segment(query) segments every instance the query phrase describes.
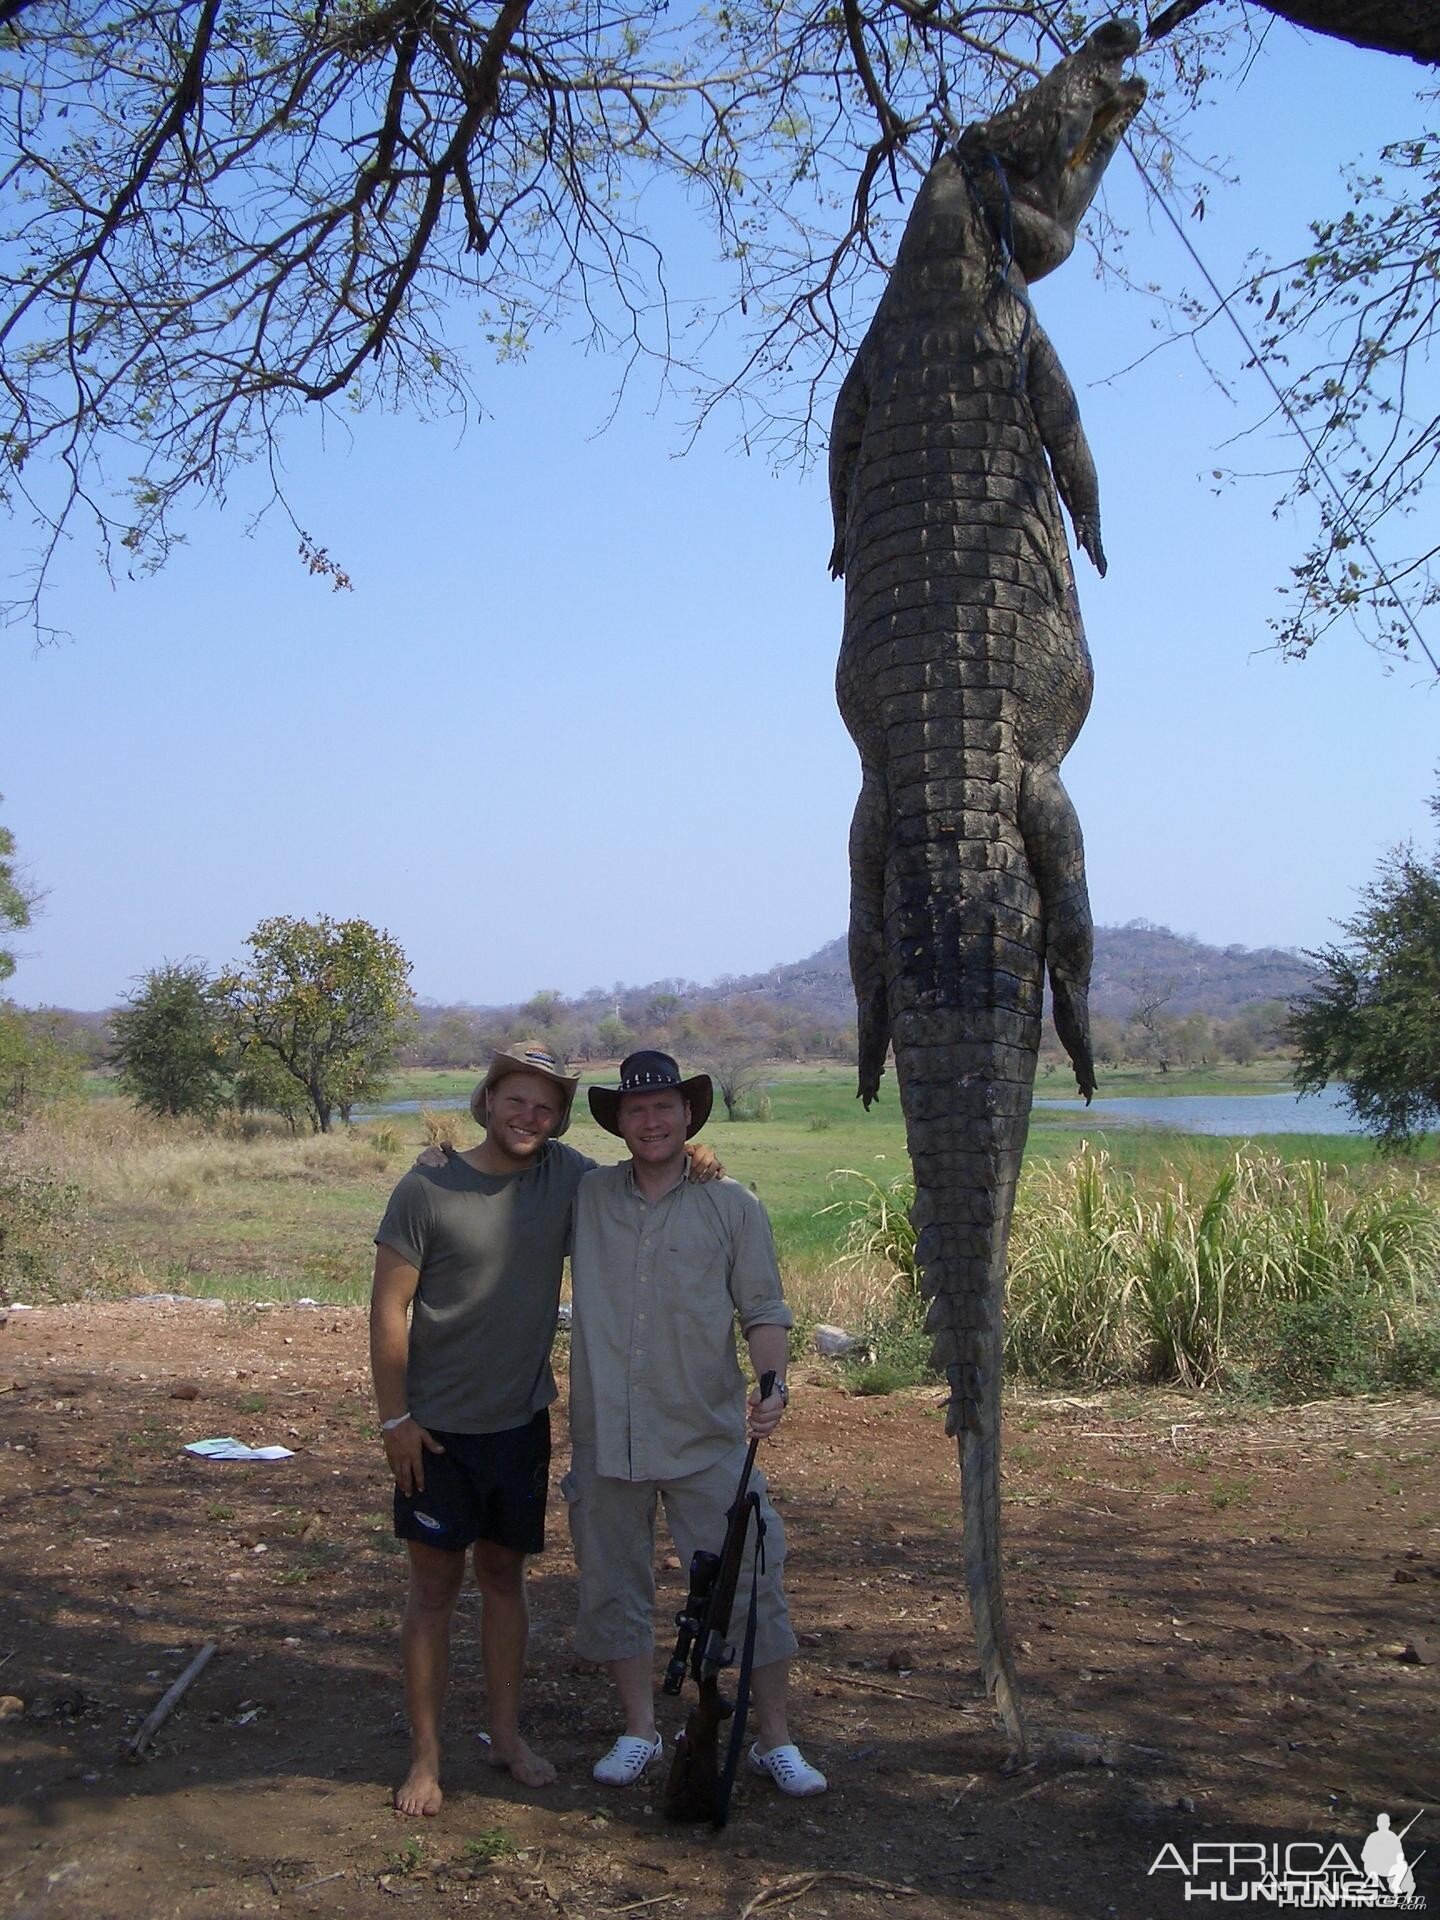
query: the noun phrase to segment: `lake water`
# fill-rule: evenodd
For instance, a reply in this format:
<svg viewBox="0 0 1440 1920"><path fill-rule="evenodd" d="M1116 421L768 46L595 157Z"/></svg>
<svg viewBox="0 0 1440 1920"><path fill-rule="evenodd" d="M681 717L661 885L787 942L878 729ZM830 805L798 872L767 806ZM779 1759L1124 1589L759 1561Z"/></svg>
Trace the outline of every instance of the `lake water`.
<svg viewBox="0 0 1440 1920"><path fill-rule="evenodd" d="M1336 1088L1331 1087L1318 1094L1303 1096L1290 1093L1242 1095L1099 1098L1089 1109L1081 1099L1035 1098L1034 1109L1088 1113L1097 1126L1126 1125L1151 1126L1191 1133L1232 1136L1256 1136L1291 1133L1316 1134L1349 1134L1361 1131ZM379 1115L468 1109L468 1096L423 1101L405 1100L356 1109L355 1119L372 1119Z"/></svg>
<svg viewBox="0 0 1440 1920"><path fill-rule="evenodd" d="M1291 1093L1242 1095L1098 1098L1088 1110L1082 1100L1036 1098L1033 1109L1088 1113L1098 1125L1146 1125L1202 1135L1255 1136L1293 1133L1312 1134L1352 1134L1361 1131L1338 1089L1330 1086L1319 1093L1303 1096Z"/></svg>

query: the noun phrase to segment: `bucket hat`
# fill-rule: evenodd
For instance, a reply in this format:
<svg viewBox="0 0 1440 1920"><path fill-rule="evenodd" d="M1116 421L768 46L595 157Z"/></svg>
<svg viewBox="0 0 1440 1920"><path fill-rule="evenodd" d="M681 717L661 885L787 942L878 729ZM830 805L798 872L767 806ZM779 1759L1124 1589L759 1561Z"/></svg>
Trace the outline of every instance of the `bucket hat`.
<svg viewBox="0 0 1440 1920"><path fill-rule="evenodd" d="M548 1045L538 1040L523 1040L493 1053L486 1075L472 1093L469 1107L478 1125L488 1126L487 1096L490 1089L502 1079L516 1072L530 1072L538 1074L554 1083L561 1093L563 1103L561 1117L551 1137L558 1137L568 1129L574 1096L580 1077L578 1073L571 1075L564 1070Z"/></svg>
<svg viewBox="0 0 1440 1920"><path fill-rule="evenodd" d="M695 1135L709 1117L713 1101L711 1076L703 1074L682 1078L677 1062L668 1054L654 1050L640 1050L621 1062L619 1086L612 1088L593 1086L587 1092L591 1113L600 1126L613 1134L619 1135L618 1115L620 1099L624 1094L676 1089L690 1105L691 1117L686 1133L687 1140Z"/></svg>

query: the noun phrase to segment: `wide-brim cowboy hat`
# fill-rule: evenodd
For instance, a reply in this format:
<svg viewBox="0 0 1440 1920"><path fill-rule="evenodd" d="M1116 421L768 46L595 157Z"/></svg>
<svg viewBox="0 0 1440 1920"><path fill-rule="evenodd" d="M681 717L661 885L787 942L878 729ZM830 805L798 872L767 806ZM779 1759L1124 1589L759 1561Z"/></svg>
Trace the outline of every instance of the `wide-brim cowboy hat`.
<svg viewBox="0 0 1440 1920"><path fill-rule="evenodd" d="M686 1132L687 1140L695 1135L709 1117L713 1102L713 1088L710 1076L702 1073L684 1079L675 1060L666 1053L642 1049L621 1062L619 1086L613 1088L593 1086L588 1090L590 1110L597 1123L612 1134L619 1135L619 1102L625 1094L675 1089L679 1091L691 1110Z"/></svg>
<svg viewBox="0 0 1440 1920"><path fill-rule="evenodd" d="M566 1073L549 1047L541 1040L525 1040L494 1052L485 1077L475 1088L470 1101L472 1115L480 1126L488 1127L488 1091L501 1080L517 1072L535 1073L552 1082L560 1093L562 1101L561 1118L550 1138L557 1137L565 1132L570 1123L574 1097L581 1075Z"/></svg>

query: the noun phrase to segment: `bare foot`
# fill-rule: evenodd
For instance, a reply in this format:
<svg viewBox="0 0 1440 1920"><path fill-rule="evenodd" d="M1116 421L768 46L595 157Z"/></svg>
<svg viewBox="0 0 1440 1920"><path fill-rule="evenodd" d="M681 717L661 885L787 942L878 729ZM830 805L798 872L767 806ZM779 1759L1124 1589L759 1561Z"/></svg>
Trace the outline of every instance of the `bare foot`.
<svg viewBox="0 0 1440 1920"><path fill-rule="evenodd" d="M405 1780L394 1790L393 1803L397 1812L408 1817L432 1817L438 1813L444 1800L438 1777L438 1765L434 1760L417 1758L413 1762Z"/></svg>
<svg viewBox="0 0 1440 1920"><path fill-rule="evenodd" d="M535 1752L522 1737L516 1736L514 1742L502 1747L492 1740L487 1747L487 1758L492 1766L509 1771L518 1782L531 1787L542 1787L553 1783L557 1776L556 1767L549 1759Z"/></svg>

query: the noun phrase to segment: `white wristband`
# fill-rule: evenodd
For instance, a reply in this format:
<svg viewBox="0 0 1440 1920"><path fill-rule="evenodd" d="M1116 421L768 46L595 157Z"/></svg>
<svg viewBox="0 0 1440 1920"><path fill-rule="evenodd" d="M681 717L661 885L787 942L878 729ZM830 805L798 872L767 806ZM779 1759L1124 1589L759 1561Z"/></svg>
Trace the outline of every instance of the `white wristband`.
<svg viewBox="0 0 1440 1920"><path fill-rule="evenodd" d="M398 1416L381 1422L381 1433L389 1433L411 1419L410 1411L406 1411Z"/></svg>

